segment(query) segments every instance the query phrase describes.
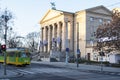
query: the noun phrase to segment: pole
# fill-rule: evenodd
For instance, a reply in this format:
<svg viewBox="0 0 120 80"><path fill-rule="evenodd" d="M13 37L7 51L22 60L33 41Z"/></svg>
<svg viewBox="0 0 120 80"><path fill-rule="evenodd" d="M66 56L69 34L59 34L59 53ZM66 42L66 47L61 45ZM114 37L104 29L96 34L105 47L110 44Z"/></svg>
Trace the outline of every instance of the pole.
<svg viewBox="0 0 120 80"><path fill-rule="evenodd" d="M5 31L4 40L5 38L5 45L7 45L7 30L8 28L7 23L12 17L11 13L8 13L7 8L2 16L3 20L4 18ZM4 51L4 75L8 75L6 73L6 51Z"/></svg>
<svg viewBox="0 0 120 80"><path fill-rule="evenodd" d="M6 50L4 53L4 75L7 75L6 70ZM5 23L5 36L4 34L5 42L5 46L7 43L7 23Z"/></svg>
<svg viewBox="0 0 120 80"><path fill-rule="evenodd" d="M103 61L103 56L101 56L101 71L103 71L103 66L102 59Z"/></svg>
<svg viewBox="0 0 120 80"><path fill-rule="evenodd" d="M80 49L77 49L76 57L77 57L76 61L77 65L77 69L79 66L79 64L80 52L81 54Z"/></svg>
<svg viewBox="0 0 120 80"><path fill-rule="evenodd" d="M68 50L69 52L68 43L68 19L65 20L66 26L66 62L65 60L67 66L68 63Z"/></svg>
<svg viewBox="0 0 120 80"><path fill-rule="evenodd" d="M77 53L77 69L79 67L78 58L79 53L78 55Z"/></svg>
<svg viewBox="0 0 120 80"><path fill-rule="evenodd" d="M4 53L4 75L8 75L6 73L6 52L2 52Z"/></svg>
<svg viewBox="0 0 120 80"><path fill-rule="evenodd" d="M7 45L7 32L8 26L7 28L7 23L9 19L9 17L7 15L7 11L5 11L5 15L3 15L3 16L5 23L5 33L4 37L5 41L5 45ZM6 70L6 50L4 53L4 75L7 75Z"/></svg>
<svg viewBox="0 0 120 80"><path fill-rule="evenodd" d="M103 71L103 65L101 60L101 71Z"/></svg>
<svg viewBox="0 0 120 80"><path fill-rule="evenodd" d="M77 46L76 57L77 69L79 66L79 58L80 54L79 43L79 23L77 21L77 29L76 27L77 31L76 29L77 34L76 32L77 36L76 35L77 38Z"/></svg>
<svg viewBox="0 0 120 80"><path fill-rule="evenodd" d="M68 63L68 52L66 50L66 66Z"/></svg>

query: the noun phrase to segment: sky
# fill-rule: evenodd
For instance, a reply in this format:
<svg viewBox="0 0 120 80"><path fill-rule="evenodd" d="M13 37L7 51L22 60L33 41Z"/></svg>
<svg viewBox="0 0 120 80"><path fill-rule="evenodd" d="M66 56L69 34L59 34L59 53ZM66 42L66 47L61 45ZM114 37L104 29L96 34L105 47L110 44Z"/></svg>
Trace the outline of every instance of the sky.
<svg viewBox="0 0 120 80"><path fill-rule="evenodd" d="M23 36L24 36L31 32L36 32L40 31L40 25L39 23L40 21L49 9L51 9L51 7L50 2L54 2L56 6L56 9L70 12L75 12L89 8L97 6L102 5L106 7L111 10L114 8L119 7L120 9L120 0L0 0L0 7L3 9L7 8L9 10L13 13L14 17L14 22L13 29L18 35Z"/></svg>

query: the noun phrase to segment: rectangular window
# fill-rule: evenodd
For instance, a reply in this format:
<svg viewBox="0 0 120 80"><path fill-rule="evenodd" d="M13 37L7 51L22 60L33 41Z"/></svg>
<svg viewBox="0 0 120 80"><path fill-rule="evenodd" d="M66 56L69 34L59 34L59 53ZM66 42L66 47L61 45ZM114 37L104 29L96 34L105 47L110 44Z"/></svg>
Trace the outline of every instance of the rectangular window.
<svg viewBox="0 0 120 80"><path fill-rule="evenodd" d="M90 17L90 21L94 21L94 17Z"/></svg>
<svg viewBox="0 0 120 80"><path fill-rule="evenodd" d="M112 20L107 20L107 23L110 23L111 21Z"/></svg>
<svg viewBox="0 0 120 80"><path fill-rule="evenodd" d="M100 18L99 21L99 23L103 23L103 19Z"/></svg>

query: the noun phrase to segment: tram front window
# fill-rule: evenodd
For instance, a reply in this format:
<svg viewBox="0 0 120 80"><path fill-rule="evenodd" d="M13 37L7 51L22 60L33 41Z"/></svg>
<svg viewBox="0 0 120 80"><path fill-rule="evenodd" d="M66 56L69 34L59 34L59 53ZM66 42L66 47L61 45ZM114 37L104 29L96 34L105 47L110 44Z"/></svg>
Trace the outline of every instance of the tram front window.
<svg viewBox="0 0 120 80"><path fill-rule="evenodd" d="M27 57L26 53L24 52L23 51L21 57Z"/></svg>

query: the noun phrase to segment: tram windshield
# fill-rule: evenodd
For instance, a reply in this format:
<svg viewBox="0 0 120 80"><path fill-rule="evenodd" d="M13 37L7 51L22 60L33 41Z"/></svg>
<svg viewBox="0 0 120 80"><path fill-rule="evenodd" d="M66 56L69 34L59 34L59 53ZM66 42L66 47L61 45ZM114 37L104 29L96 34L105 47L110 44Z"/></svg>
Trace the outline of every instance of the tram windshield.
<svg viewBox="0 0 120 80"><path fill-rule="evenodd" d="M25 52L21 52L21 57L27 57L26 53Z"/></svg>

